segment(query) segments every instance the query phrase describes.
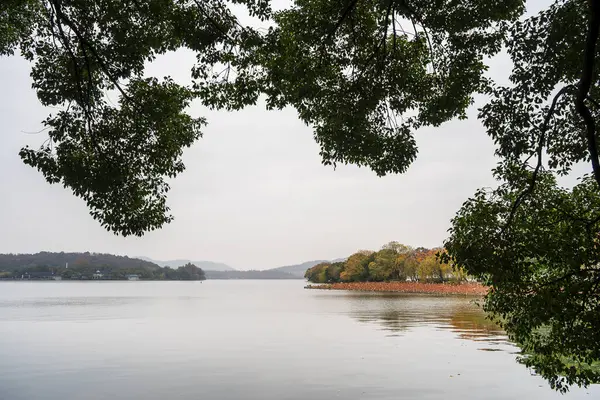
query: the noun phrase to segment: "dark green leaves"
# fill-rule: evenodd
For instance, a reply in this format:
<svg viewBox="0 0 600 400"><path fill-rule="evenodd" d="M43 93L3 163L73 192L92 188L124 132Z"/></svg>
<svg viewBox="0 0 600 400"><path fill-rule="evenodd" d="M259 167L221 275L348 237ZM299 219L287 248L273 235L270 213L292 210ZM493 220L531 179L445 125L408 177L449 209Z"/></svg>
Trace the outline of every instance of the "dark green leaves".
<svg viewBox="0 0 600 400"><path fill-rule="evenodd" d="M24 38L31 34L33 28L32 21L39 16L37 15L42 11L39 2L35 0L3 0L0 6L0 56L12 55Z"/></svg>
<svg viewBox="0 0 600 400"><path fill-rule="evenodd" d="M446 248L456 262L494 287L485 302L486 309L500 319L510 336L524 348L522 362L546 378L554 388L564 391L572 384L585 385L600 381L600 336L600 255L599 251L600 213L600 188L595 180L585 176L571 191L557 187L554 176L569 174L576 163L592 160L586 129L576 104L581 95L588 26L596 11L590 10L585 2L560 0L539 13L512 26L506 44L514 66L510 77L511 85L490 89L491 101L480 110L480 116L489 134L495 141L500 162L495 174L503 183L490 193L481 191L465 203L453 222ZM584 100L593 121L598 121L598 81L594 81ZM592 48L591 60L597 59L597 51Z"/></svg>
<svg viewBox="0 0 600 400"><path fill-rule="evenodd" d="M480 110L480 116L489 134L498 146L497 153L502 159L512 162L536 154L541 144L548 157L548 166L560 174L567 174L575 163L588 159L587 146L584 136L584 127L575 108L576 88L581 74L588 13L587 8L575 1L558 1L550 7L531 17L512 26L506 45L514 65L510 78L512 85L505 87L495 87L489 91L493 99ZM591 91L598 92L596 86Z"/></svg>
<svg viewBox="0 0 600 400"><path fill-rule="evenodd" d="M126 95L121 96L120 109L106 105L94 109L94 126L88 130L85 112L77 106L72 106L68 112L61 112L46 121L52 143L39 150L23 149L21 155L25 162L39 169L50 183L61 182L86 201L94 218L99 219L106 228L124 235L134 234L139 235L146 231L156 229L172 219L166 205L166 197L169 187L163 178L173 177L185 169L181 159L182 149L191 145L200 135L200 128L204 123L204 119L194 119L183 112L192 97L189 91L169 80L160 83L155 79L130 81Z"/></svg>
<svg viewBox="0 0 600 400"><path fill-rule="evenodd" d="M488 84L482 75L486 69L482 59L499 51L508 22L515 20L523 10L523 1L493 2L471 0L450 7L443 2L407 1L368 1L296 0L292 7L274 14L276 26L250 44L243 44L233 58L228 51L215 52L211 62L217 61L226 67L226 78L220 73L211 75L201 67L196 67L197 88L205 102L219 108L236 108L255 103L260 93L266 94L268 108L294 107L303 121L313 128L325 164L346 163L368 166L379 175L404 172L416 157L415 130L426 125L438 125L450 119L464 116L475 92L483 91Z"/></svg>
<svg viewBox="0 0 600 400"><path fill-rule="evenodd" d="M114 233L139 235L172 220L166 203L167 179L183 171L181 151L199 137L204 120L190 117L185 110L196 97L209 107L233 110L257 103L262 95L269 109L295 107L301 120L312 128L325 164L348 163L370 167L379 175L404 172L418 155L414 135L421 126L437 126L453 118L464 118L476 92L489 95L489 102L480 109L480 118L496 146L500 162L494 173L503 183L493 191L479 191L466 202L453 221L447 257L493 287L485 307L503 320L506 331L526 349L524 361L562 390L569 383L586 384L599 377L589 366L600 359L598 318L600 189L587 177L571 191L557 188L554 176L570 173L576 163L595 159L600 100L595 44L597 33L590 21L600 21L600 10L593 1L561 0L523 20L524 0L294 0L289 8L273 13L268 0L4 0L0 6L0 55L12 54L17 47L32 64L33 85L41 102L58 110L48 117L49 139L40 149L22 149L23 161L39 169L50 183L61 183L87 202L93 216ZM182 87L169 79L146 79L144 67L158 55L182 48L195 51L197 62L191 69L192 87ZM487 59L499 52L504 45L513 63L509 86L501 86L485 77ZM357 280L369 270L362 254L348 260L352 268L317 271L321 279ZM270 25L266 30L241 25L233 8Z"/></svg>
<svg viewBox="0 0 600 400"><path fill-rule="evenodd" d="M485 309L499 319L513 340L522 345L524 352L522 361L547 379L557 389L566 390L570 384L587 385L600 379L600 371L591 367L600 357L600 268L600 244L598 234L600 230L600 194L593 179L587 177L571 191L558 188L551 175L543 173L538 178L533 192L520 204L511 223L507 224L514 203L522 189L513 189L514 179L489 193L481 191L466 202L453 220L446 248L457 265L464 266L469 273L487 281L493 287L485 302ZM522 180L529 181L531 173Z"/></svg>
<svg viewBox="0 0 600 400"><path fill-rule="evenodd" d="M128 1L118 0L29 0L12 0L0 17L6 28L0 37L0 48L7 54L18 44L26 57L33 62L33 84L42 103L62 110L45 121L51 129L51 142L38 151L23 149L25 162L40 168L50 182L61 182L85 199L105 226L123 234L139 234L170 220L164 200L167 186L164 179L181 171L179 151L199 135L199 121L186 120L183 104L175 87L144 91L144 101L136 99L146 63L162 53L184 47L197 51L197 64L192 68L193 88L185 93L186 103L192 96L215 108L237 109L253 104L264 94L269 108L295 107L301 119L313 128L325 164L350 163L367 166L380 175L404 172L417 156L414 132L424 125L438 125L455 117L463 117L474 93L485 89L483 57L498 52L509 22L514 21L523 11L522 1L492 2L473 0L450 6L441 1L363 0L343 2L328 0L298 0L288 9L272 14L268 0L234 0L233 5L244 5L249 15L265 22L271 17L275 25L264 31L241 25L226 0L187 1L177 0ZM106 96L116 91L122 102L114 106ZM154 138L173 134L165 148ZM143 168L130 160L144 160L147 165ZM164 117L160 124L156 112Z"/></svg>
<svg viewBox="0 0 600 400"><path fill-rule="evenodd" d="M107 229L123 235L139 235L162 226L172 220L166 201L169 186L166 180L183 171L182 151L200 137L200 127L205 124L204 118L193 118L185 111L198 93L178 84L167 77L161 80L144 77L145 65L159 54L185 47L209 54L211 50L231 48L234 33L240 29L226 1L217 0L194 2L175 0L129 1L117 0L37 0L12 0L0 8L0 54L10 54L17 45L21 47L22 54L33 63L32 73L33 85L42 104L59 109L43 122L49 130L49 139L38 149L25 148L20 152L24 162L40 170L49 183L61 183L87 202L92 215ZM268 4L262 0L236 1L247 4L250 14L263 19L270 14ZM218 61L208 58L203 61L209 68Z"/></svg>

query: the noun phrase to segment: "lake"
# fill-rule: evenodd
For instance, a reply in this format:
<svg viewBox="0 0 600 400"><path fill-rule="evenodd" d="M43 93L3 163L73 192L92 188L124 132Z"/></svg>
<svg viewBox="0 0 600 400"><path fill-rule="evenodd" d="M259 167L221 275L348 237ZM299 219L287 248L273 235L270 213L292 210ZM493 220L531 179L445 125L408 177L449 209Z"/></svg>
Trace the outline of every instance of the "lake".
<svg viewBox="0 0 600 400"><path fill-rule="evenodd" d="M119 282L0 282L0 400L183 399L329 400L334 399L580 399L600 398L600 387L574 388L565 396L555 393L543 380L515 361L517 349L508 342L503 332L486 320L471 298L404 295L311 290L303 289L304 281Z"/></svg>

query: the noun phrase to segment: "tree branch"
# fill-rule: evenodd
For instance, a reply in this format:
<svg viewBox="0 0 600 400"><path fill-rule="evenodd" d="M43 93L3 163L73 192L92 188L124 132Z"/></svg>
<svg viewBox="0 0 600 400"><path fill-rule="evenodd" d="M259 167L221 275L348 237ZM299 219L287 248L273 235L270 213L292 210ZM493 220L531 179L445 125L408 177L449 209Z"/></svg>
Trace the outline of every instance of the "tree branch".
<svg viewBox="0 0 600 400"><path fill-rule="evenodd" d="M387 53L387 49L386 45L387 33L389 29L389 25L388 21L390 16L392 13L392 7L394 0L389 0L387 8L386 14L381 32L381 40L377 40L372 52L364 64L364 68L362 68L357 78L353 76L353 88L358 85L360 80L369 68L369 64L375 59L378 54L380 49L384 47L383 57L381 61L382 66L385 62L385 60ZM374 66L376 66L378 62L374 62Z"/></svg>
<svg viewBox="0 0 600 400"><path fill-rule="evenodd" d="M338 29L340 28L344 21L348 16L353 11L357 4L359 0L350 0L350 1L346 7L342 14L333 28L329 33L327 36L327 40L331 39L337 32Z"/></svg>
<svg viewBox="0 0 600 400"><path fill-rule="evenodd" d="M576 109L584 121L586 128L586 138L593 171L594 177L600 188L600 162L598 152L596 137L596 127L594 119L590 111L585 102L592 84L594 73L596 49L600 30L600 2L596 0L590 0L590 14L588 31L585 48L582 74L580 79L578 91L575 103Z"/></svg>
<svg viewBox="0 0 600 400"><path fill-rule="evenodd" d="M396 24L395 11L395 10L393 10L392 13L392 20L393 38L393 49L394 53L396 52L397 44Z"/></svg>
<svg viewBox="0 0 600 400"><path fill-rule="evenodd" d="M384 26L382 30L383 30L383 34L382 36L381 43L383 47L383 56L381 62L382 66L385 62L387 54L387 36L389 28L389 19L390 15L392 12L392 8L394 1L395 0L388 0L388 4L386 12L386 15L383 22Z"/></svg>
<svg viewBox="0 0 600 400"><path fill-rule="evenodd" d="M97 52L93 45L83 36L77 27L62 10L60 0L49 0L54 4L57 16L59 20L59 27L61 20L73 31L82 45L87 47L95 58L103 72L104 72L109 80L119 91L125 99L132 100L130 96L126 93L117 80L112 74L103 59Z"/></svg>
<svg viewBox="0 0 600 400"><path fill-rule="evenodd" d="M413 18L418 22L422 29L426 37L430 51L432 67L435 74L436 70L436 65L434 61L434 52L432 43L428 32L423 20L412 7L408 4L406 0L401 0L405 10L410 14L409 18L413 26L415 33L415 37L417 34L417 29L415 24Z"/></svg>
<svg viewBox="0 0 600 400"><path fill-rule="evenodd" d="M545 287L559 283L572 277L577 276L583 277L598 271L592 268L590 269L581 269L574 271L572 271L562 276L549 281L544 282L536 285L536 289L538 290ZM531 289L528 293L535 293L536 290Z"/></svg>
<svg viewBox="0 0 600 400"><path fill-rule="evenodd" d="M65 32L59 20L55 22L55 20L51 14L49 14L50 27L53 32L56 24L59 39L70 58L73 64L73 73L76 83L79 98L78 102L82 108L85 114L89 117L87 104L85 104L84 97L83 85L80 73L79 61L73 52L70 41ZM55 4L51 2L50 6L54 15L58 16L58 11Z"/></svg>
<svg viewBox="0 0 600 400"><path fill-rule="evenodd" d="M222 35L226 37L232 41L235 41L229 35L210 15L202 6L200 1L198 0L194 0L194 2L197 6L206 19L216 28L220 31Z"/></svg>
<svg viewBox="0 0 600 400"><path fill-rule="evenodd" d="M575 88L573 85L569 85L562 88L555 96L545 118L541 129L539 142L536 151L538 160L529 185L527 189L522 192L517 198L513 204L508 218L501 232L501 236L505 233L514 218L515 215L518 208L525 198L533 193L539 172L542 167L542 155L543 149L546 139L546 132L552 116L553 115L558 101L562 95Z"/></svg>

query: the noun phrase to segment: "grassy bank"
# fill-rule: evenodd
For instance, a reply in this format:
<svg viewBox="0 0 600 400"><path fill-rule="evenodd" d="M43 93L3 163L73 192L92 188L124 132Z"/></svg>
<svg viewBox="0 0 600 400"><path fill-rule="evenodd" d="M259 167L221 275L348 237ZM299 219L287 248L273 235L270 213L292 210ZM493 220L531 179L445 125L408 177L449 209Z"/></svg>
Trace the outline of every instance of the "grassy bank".
<svg viewBox="0 0 600 400"><path fill-rule="evenodd" d="M339 283L312 285L308 285L304 288L311 289L334 290L370 291L381 292L421 293L443 294L450 294L473 295L481 296L487 293L487 287L477 283L464 283L460 284L440 283L401 282L350 282L348 283Z"/></svg>

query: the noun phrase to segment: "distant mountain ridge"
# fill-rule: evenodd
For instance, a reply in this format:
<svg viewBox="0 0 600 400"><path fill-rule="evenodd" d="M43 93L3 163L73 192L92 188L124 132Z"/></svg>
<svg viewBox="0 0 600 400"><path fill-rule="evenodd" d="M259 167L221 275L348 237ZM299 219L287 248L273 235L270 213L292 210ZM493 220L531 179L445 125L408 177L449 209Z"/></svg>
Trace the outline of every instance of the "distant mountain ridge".
<svg viewBox="0 0 600 400"><path fill-rule="evenodd" d="M207 270L205 271L207 279L217 279L221 280L236 279L274 279L278 280L283 279L301 279L297 276L286 272L274 270L262 270L232 271L221 271Z"/></svg>
<svg viewBox="0 0 600 400"><path fill-rule="evenodd" d="M287 273L292 275L296 277L303 278L306 270L320 263L328 261L326 260L313 260L298 264L279 267L268 270L271 271L277 271Z"/></svg>
<svg viewBox="0 0 600 400"><path fill-rule="evenodd" d="M164 261L154 259L147 257L139 256L138 258L158 265L162 267L168 266L172 268L176 268L185 264L190 263L202 268L207 274L208 279L303 279L306 270L322 262L332 262L345 261L345 258L330 260L313 260L304 262L297 264L284 266L263 270L238 270L224 263L209 261L194 261L186 259L180 259Z"/></svg>
<svg viewBox="0 0 600 400"><path fill-rule="evenodd" d="M176 268L187 263L191 263L203 269L206 273L207 279L303 279L306 270L322 262L333 262L346 261L345 257L333 260L313 260L304 262L297 264L284 266L263 270L238 270L224 263L209 261L193 261L185 259L181 259L165 261L156 260L146 257L140 256L139 259L154 263L162 267L167 266L172 268Z"/></svg>
<svg viewBox="0 0 600 400"><path fill-rule="evenodd" d="M185 259L181 259L162 261L152 259L148 257L138 257L118 256L104 253L82 252L78 253L52 252L42 252L34 254L0 254L0 271L13 271L25 268L47 267L54 268L68 266L97 269L141 269L149 271L156 271L164 267L169 267L175 269L189 263L204 270L208 279L303 279L306 270L322 262L332 262L342 261L346 259L326 260L317 260L307 261L299 264L283 266L264 270L237 270L224 263L209 261L193 261Z"/></svg>
<svg viewBox="0 0 600 400"><path fill-rule="evenodd" d="M339 258L341 259L329 260L314 260L305 262L298 264L279 267L267 270L270 271L275 271L284 272L292 275L298 278L304 278L304 275L307 269L311 268L316 265L325 262L334 262L345 261L345 258Z"/></svg>
<svg viewBox="0 0 600 400"><path fill-rule="evenodd" d="M168 260L166 261L156 260L146 257L140 256L136 258L156 264L162 267L169 266L167 267L176 268L182 266L188 263L190 263L206 271L236 271L236 269L226 264L218 262L208 261L195 261L184 259Z"/></svg>

